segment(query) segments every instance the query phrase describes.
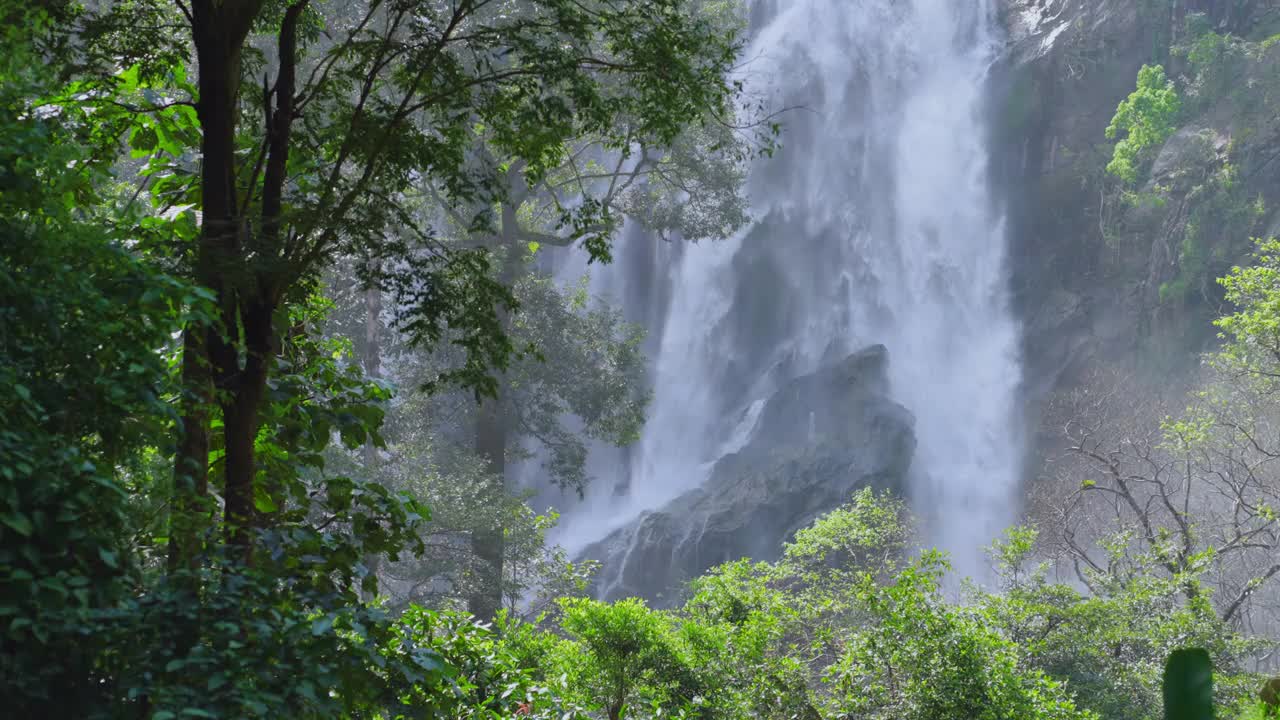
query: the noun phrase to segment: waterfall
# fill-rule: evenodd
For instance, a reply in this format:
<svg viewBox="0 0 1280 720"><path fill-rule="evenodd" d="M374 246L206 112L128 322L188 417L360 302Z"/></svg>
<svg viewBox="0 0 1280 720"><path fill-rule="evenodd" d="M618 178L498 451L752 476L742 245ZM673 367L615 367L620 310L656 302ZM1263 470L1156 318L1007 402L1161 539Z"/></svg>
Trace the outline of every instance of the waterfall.
<svg viewBox="0 0 1280 720"><path fill-rule="evenodd" d="M652 323L654 400L644 437L630 453L626 497L589 500L590 512L572 512L559 539L571 547L597 538L643 510L656 507L701 482L717 458L741 446L764 399L779 382L875 342L889 348L891 392L916 416L918 446L909 491L924 524L924 541L951 552L958 571L975 575L984 567L980 548L1015 518L1021 450L1017 395L1020 380L1019 329L1008 304L1005 233L988 177L984 82L1001 46L990 0L778 0L756 3L745 69L750 86L780 106L798 106L784 116L783 149L771 159L760 159L750 177L754 224L730 240L668 250L664 321ZM601 282L626 274L625 257Z"/></svg>

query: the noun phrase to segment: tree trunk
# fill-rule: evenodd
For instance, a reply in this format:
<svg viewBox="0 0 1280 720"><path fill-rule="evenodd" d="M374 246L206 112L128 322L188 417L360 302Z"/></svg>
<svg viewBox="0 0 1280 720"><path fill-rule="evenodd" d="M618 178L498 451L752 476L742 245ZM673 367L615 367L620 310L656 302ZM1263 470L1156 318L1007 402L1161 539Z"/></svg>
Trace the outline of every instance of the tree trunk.
<svg viewBox="0 0 1280 720"><path fill-rule="evenodd" d="M499 521L490 527L478 529L472 534L472 548L478 562L477 584L468 603L468 610L483 622L490 622L502 606L505 545L503 523ZM500 503L505 490L505 455L507 444L507 428L500 400L485 400L477 410L475 426L475 450L484 461L487 475L492 485L482 491L482 502Z"/></svg>
<svg viewBox="0 0 1280 720"><path fill-rule="evenodd" d="M381 360L380 349L382 297L381 292L377 285L372 285L364 293L366 315L365 320L365 344L363 362L366 375L372 378L380 377ZM371 272L376 278L381 272L379 265L375 264Z"/></svg>
<svg viewBox="0 0 1280 720"><path fill-rule="evenodd" d="M224 277L239 225L235 203L234 144L237 87L241 38L232 37L230 18L209 0L193 3L192 29L199 66L199 96L196 108L202 129L201 166L202 225L193 268L194 282L213 291L224 316L227 301ZM197 553L200 505L208 487L208 462L213 384L223 369L215 367L213 356L215 345L222 342L216 328L192 324L184 330L182 367L183 411L175 464L176 496L170 564L171 569L194 566Z"/></svg>
<svg viewBox="0 0 1280 720"><path fill-rule="evenodd" d="M174 468L174 506L171 516L168 561L169 572L195 569L200 554L202 533L208 526L210 509L208 494L209 410L212 403L212 388L202 328L187 328L183 334L181 385L183 392L178 444Z"/></svg>
<svg viewBox="0 0 1280 720"><path fill-rule="evenodd" d="M245 349L243 366L238 368L234 380L227 384L227 399L222 403L225 444L224 466L225 470L224 500L226 513L225 522L225 540L242 563L249 564L252 553L252 531L255 525L255 486L256 470L255 443L259 428L259 410L265 395L266 382L275 350L273 319L275 307L267 302L247 303L240 313ZM237 359L236 347L224 341L215 353L225 373Z"/></svg>
<svg viewBox="0 0 1280 720"><path fill-rule="evenodd" d="M225 441L224 476L225 540L234 547L233 557L248 563L253 515L254 446L261 404L275 346L273 329L276 289L265 283L246 248L247 224L237 201L236 133L242 46L262 6L262 0L227 2L220 0L194 0L191 4L192 30L199 68L197 112L201 127L201 206L203 218L195 262L195 282L213 291L223 327L206 329L203 343L184 346L184 370L187 362L186 353L195 352L192 362L207 362L220 395ZM278 113L268 130L272 148L268 177L274 165L282 170L275 182L281 186L288 142L287 123L283 135L278 132L280 118L291 114L291 83L292 53L282 58L277 98ZM263 188L264 233L278 229L279 191L266 181ZM182 443L177 461L182 468L207 463L207 439L202 452L199 442ZM281 50L290 38L298 11L291 8L281 32ZM184 436L198 431L208 435L208 417L196 417L192 427L184 429ZM277 202L273 213L267 209L273 198ZM243 337L243 359L237 343ZM286 152L277 151L282 143Z"/></svg>
<svg viewBox="0 0 1280 720"><path fill-rule="evenodd" d="M504 401L508 386L499 379L497 398L483 401L477 409L475 428L475 451L484 460L488 476L494 484L483 491L483 499L501 503L507 490L505 457L510 433L509 405ZM479 564L479 582L468 603L469 611L482 621L491 621L502 606L505 552L504 523L500 520L492 527L479 529L472 535L472 547ZM518 235L517 212L520 202L518 194L502 203L501 236L496 239L503 254L500 281L509 286L515 281L523 258L514 243ZM499 320L505 333L510 325L508 314L500 310ZM512 178L519 175L519 169L509 173Z"/></svg>
<svg viewBox="0 0 1280 720"><path fill-rule="evenodd" d="M380 289L374 283L364 293L366 315L365 320L365 345L362 359L366 375L371 378L380 378L381 357L380 348L382 297ZM365 474L373 477L379 468L380 462L377 449L372 442L367 442L363 449ZM380 555L371 553L365 556L364 563L371 575L377 576L381 560ZM380 268L375 265L373 272L374 277L378 277ZM372 601L374 597L366 597L366 601Z"/></svg>

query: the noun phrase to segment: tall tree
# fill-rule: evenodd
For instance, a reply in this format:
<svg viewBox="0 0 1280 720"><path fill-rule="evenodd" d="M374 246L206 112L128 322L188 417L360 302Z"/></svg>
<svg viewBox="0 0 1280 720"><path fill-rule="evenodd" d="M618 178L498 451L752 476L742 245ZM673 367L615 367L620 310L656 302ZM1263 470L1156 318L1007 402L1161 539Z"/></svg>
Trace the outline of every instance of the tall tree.
<svg viewBox="0 0 1280 720"><path fill-rule="evenodd" d="M191 277L214 296L218 322L185 329L183 354L184 404L175 473L187 513L207 505L210 443L221 446L222 539L247 563L251 560L258 470L255 452L264 398L281 340L281 311L304 294L311 281L341 252L376 260L364 268L371 282L397 285L411 300L401 318L407 330L428 342L439 341L449 327L468 359L450 378L490 395L497 386L486 370L505 365L512 349L501 318L516 305L509 291L489 272L491 253L484 247L452 247L438 241L432 227L404 209L403 190L426 182L453 203L492 203L506 197L513 161L524 185L534 186L562 162L569 139L593 135L613 149L635 141L662 148L692 124L726 119L739 88L727 79L739 40L680 0L633 3L579 2L575 0L418 2L369 0L329 17L307 0L289 2L196 0L182 4L199 79L188 97L177 83L140 88L136 108L155 113L174 104L193 103L199 126L199 174L190 178L186 192L203 219L195 246L172 249L188 256ZM94 54L124 66L142 59L144 76L158 79L179 69L155 67L154 57L138 55L139 14L163 17L156 3L112 3L83 26L96 28ZM563 218L577 228L602 226L600 204L586 201ZM195 555L190 532L176 532L173 537L179 558ZM581 236L598 256L608 252L605 232ZM477 230L500 219L483 212L472 221ZM119 95L90 95L83 102L121 102ZM477 152L480 142L500 153Z"/></svg>
<svg viewBox="0 0 1280 720"><path fill-rule="evenodd" d="M738 41L698 18L687 3L373 1L345 5L328 17L309 1L201 0L172 7L156 0L91 4L49 3L53 14L0 4L7 46L24 48L5 58L0 179L14 235L49 242L5 245L6 312L6 382L21 390L4 415L30 417L2 448L16 472L3 478L5 553L3 610L26 621L7 627L6 649L20 649L44 635L85 662L53 664L23 692L53 698L70 677L86 692L71 716L272 716L325 717L403 696L387 685L443 672L430 652L388 659L377 651L388 624L354 595L361 556L408 546L417 507L396 500L386 489L324 471L322 452L336 435L353 449L374 441L385 394L315 332L317 278L339 256L363 258L369 284L394 292L401 330L423 343L453 343L466 359L446 376L479 393L491 393L513 347L500 319L517 305L493 266L493 248L444 243L425 216L406 212L406 190L429 185L452 205L497 207L511 167L478 151L481 142L522 163L523 182L532 186L558 163L567 138L627 131L661 147L690 125L729 113L736 90L726 78ZM176 323L182 323L176 417L164 415L165 363ZM32 626L46 591L65 594L81 623ZM146 490L142 505L156 516L122 520L122 478ZM75 341L51 347L31 323L42 318ZM45 447L50 458L85 457L49 471L26 456ZM572 223L594 225L598 206L589 202L567 213ZM69 278L62 268L93 259L96 273ZM154 472L172 452L173 493ZM45 526L84 541L45 547L63 535L36 535ZM479 213L473 231L497 226L497 214ZM84 376L97 358L111 365L101 378ZM58 396L82 398L87 406L53 402ZM28 48L26 34L55 40ZM159 573L167 544L169 577Z"/></svg>

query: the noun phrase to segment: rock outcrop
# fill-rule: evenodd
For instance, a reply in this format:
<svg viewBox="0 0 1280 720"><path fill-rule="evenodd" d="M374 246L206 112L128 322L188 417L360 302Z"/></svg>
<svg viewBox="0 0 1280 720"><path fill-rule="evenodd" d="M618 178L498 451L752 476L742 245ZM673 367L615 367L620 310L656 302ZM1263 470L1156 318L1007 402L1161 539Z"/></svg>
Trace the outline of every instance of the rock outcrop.
<svg viewBox="0 0 1280 720"><path fill-rule="evenodd" d="M1280 154L1280 126L1274 109L1280 105L1280 45L1262 38L1275 31L1276 2L1230 3L1190 0L1167 3L1141 3L1130 0L999 0L1009 46L995 79L995 168L1010 196L1010 242L1016 304L1024 319L1024 353L1033 396L1073 382L1079 374L1098 364L1145 365L1160 357L1162 373L1193 367L1197 353L1213 344L1212 317L1221 310L1215 278L1235 263L1247 260L1249 237L1279 226L1280 174L1264 165ZM1133 91L1138 70L1145 63L1162 64L1182 95L1181 126L1156 153L1135 188L1124 188L1104 171L1113 146L1104 133L1120 102ZM1220 63L1221 89L1193 63L1186 48L1206 28L1226 39L1202 53ZM1255 201L1266 210L1249 219Z"/></svg>
<svg viewBox="0 0 1280 720"><path fill-rule="evenodd" d="M1010 253L1016 305L1024 318L1024 356L1033 396L1051 390L1061 379L1093 361L1103 348L1123 353L1131 350L1140 302L1133 288L1103 282L1105 242L1100 224L1102 168L1106 165L1105 130L1119 102L1133 90L1136 73L1151 52L1148 31L1133 0L1001 0L1001 14L1008 33L1009 49L995 77L995 171L1000 175L1010 197Z"/></svg>
<svg viewBox="0 0 1280 720"><path fill-rule="evenodd" d="M912 415L887 397L886 349L876 345L815 372L790 380L768 399L744 448L719 460L702 486L683 494L660 509L645 514L586 549L583 556L603 561L596 593L607 600L636 595L665 606L677 600L684 583L717 564L747 556L764 560L777 558L783 542L815 518L848 500L856 489L866 486L901 489L915 445Z"/></svg>
<svg viewBox="0 0 1280 720"><path fill-rule="evenodd" d="M1087 381L1095 368L1114 367L1163 383L1180 381L1193 373L1200 353L1216 343L1212 319L1224 310L1216 278L1248 259L1251 237L1280 233L1280 46L1272 35L1280 30L1280 1L1231 3L1202 0L1150 3L1127 0L998 0L1009 46L993 77L993 171L1006 188L1014 300L1023 321L1023 348L1030 417L1052 393ZM1161 147L1145 150L1137 181L1127 185L1105 171L1114 146L1105 133L1119 103L1133 91L1142 64L1162 64L1181 98L1178 126ZM1037 439L1033 454L1049 452L1058 433L1055 427Z"/></svg>

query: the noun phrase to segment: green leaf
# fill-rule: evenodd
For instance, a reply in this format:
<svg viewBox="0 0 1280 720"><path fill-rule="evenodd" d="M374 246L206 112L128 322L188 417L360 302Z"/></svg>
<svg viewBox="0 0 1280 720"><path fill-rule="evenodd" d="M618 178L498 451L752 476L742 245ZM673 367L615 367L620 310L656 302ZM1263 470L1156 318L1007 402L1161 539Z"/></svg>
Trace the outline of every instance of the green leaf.
<svg viewBox="0 0 1280 720"><path fill-rule="evenodd" d="M1165 720L1213 720L1215 713L1213 697L1212 662L1207 651L1200 648L1185 648L1174 651L1169 657L1163 677L1163 689Z"/></svg>
<svg viewBox="0 0 1280 720"><path fill-rule="evenodd" d="M138 64L134 64L122 71L119 76L121 83L121 90L128 92L136 89L139 85L140 70L141 66Z"/></svg>
<svg viewBox="0 0 1280 720"><path fill-rule="evenodd" d="M158 137L154 129L148 125L144 127L137 128L129 135L129 144L131 148L131 156L134 158L141 158L151 154L155 151L158 141Z"/></svg>
<svg viewBox="0 0 1280 720"><path fill-rule="evenodd" d="M219 673L211 676L207 683L207 691L214 691L226 685L228 681L228 678L225 674Z"/></svg>
<svg viewBox="0 0 1280 720"><path fill-rule="evenodd" d="M161 150L176 157L181 155L183 151L183 146L169 134L165 132L162 125L157 124L155 127L157 142Z"/></svg>
<svg viewBox="0 0 1280 720"><path fill-rule="evenodd" d="M313 702L319 701L312 683L303 681L297 688L298 692L304 697Z"/></svg>
<svg viewBox="0 0 1280 720"><path fill-rule="evenodd" d="M14 512L10 512L0 516L0 521L22 536L27 537L31 536L34 528L32 522L26 515Z"/></svg>
<svg viewBox="0 0 1280 720"><path fill-rule="evenodd" d="M277 512L279 508L277 504L267 491L257 487L254 494L254 504L256 509L260 512L269 514Z"/></svg>
<svg viewBox="0 0 1280 720"><path fill-rule="evenodd" d="M332 616L326 615L313 621L311 630L313 636L319 636L327 633L332 628L334 620Z"/></svg>

